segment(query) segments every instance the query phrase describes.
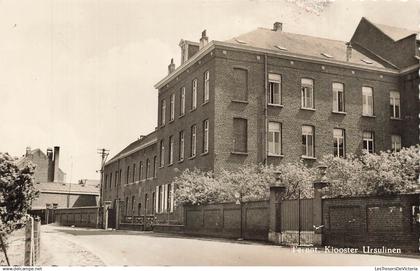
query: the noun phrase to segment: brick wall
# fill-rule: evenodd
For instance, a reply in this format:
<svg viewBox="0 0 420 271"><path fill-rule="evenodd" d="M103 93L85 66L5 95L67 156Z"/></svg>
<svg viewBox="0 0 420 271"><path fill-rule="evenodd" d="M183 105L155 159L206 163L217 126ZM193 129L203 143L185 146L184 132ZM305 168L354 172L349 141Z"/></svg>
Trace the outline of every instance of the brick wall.
<svg viewBox="0 0 420 271"><path fill-rule="evenodd" d="M325 199L323 201L324 241L324 245L340 246L345 247L361 247L363 246L397 248L410 251L418 251L419 245L419 224L414 219L412 212L412 206L418 206L420 202L419 194L413 195L402 195L391 197L372 197Z"/></svg>
<svg viewBox="0 0 420 271"><path fill-rule="evenodd" d="M77 227L91 227L96 228L98 224L99 220L98 221L99 215L99 207L85 207L81 208L71 208L61 209L49 210L54 213L55 222L59 225L66 226L71 226L73 225Z"/></svg>
<svg viewBox="0 0 420 271"><path fill-rule="evenodd" d="M98 196L95 195L71 194L46 192L40 193L38 198L34 199L32 203L32 209L45 209L47 204L51 205L56 204L58 208L65 208L69 206L70 207L93 206L97 206Z"/></svg>

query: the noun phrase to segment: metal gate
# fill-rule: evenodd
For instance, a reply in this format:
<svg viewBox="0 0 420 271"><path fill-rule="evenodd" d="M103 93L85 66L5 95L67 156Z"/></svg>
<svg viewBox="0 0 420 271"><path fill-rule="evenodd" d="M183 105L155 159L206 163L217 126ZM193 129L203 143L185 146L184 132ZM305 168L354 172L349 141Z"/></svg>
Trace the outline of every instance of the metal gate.
<svg viewBox="0 0 420 271"><path fill-rule="evenodd" d="M295 200L288 200L282 201L281 206L281 230L283 238L287 240L287 243L299 245L309 245L313 243L313 199L297 199Z"/></svg>

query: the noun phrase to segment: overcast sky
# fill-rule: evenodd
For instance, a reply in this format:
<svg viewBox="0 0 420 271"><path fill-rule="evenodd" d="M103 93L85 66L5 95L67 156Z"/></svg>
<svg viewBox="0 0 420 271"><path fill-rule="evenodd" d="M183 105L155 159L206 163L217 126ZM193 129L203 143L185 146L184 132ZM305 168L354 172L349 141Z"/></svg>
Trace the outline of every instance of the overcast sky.
<svg viewBox="0 0 420 271"><path fill-rule="evenodd" d="M291 0L188 0L119 1L93 0L54 0L32 1L0 0L0 152L8 152L15 156L23 155L27 146L43 149L57 145L61 147L60 166L67 174L67 180L75 181L82 178L100 178L96 171L101 163L96 149L103 147L111 150L110 158L136 138L155 130L157 115L157 91L152 86L166 75L170 57L179 65L180 51L178 44L181 38L198 41L202 30L206 28L210 40L224 40L259 27L270 28L275 21L283 22L284 31L318 36L348 41L363 15L374 22L418 30L420 22L420 4L419 0L405 1L335 1L327 5L319 4L319 1Z"/></svg>

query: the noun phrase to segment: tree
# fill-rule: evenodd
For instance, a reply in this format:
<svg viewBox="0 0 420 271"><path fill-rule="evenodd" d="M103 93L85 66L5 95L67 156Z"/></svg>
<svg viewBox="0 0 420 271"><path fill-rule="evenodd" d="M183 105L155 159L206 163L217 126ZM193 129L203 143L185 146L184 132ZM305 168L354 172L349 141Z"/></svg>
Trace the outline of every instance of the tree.
<svg viewBox="0 0 420 271"><path fill-rule="evenodd" d="M35 190L32 177L34 169L33 165L29 163L19 168L16 164L16 159L11 157L8 153L0 153L0 233L4 240L13 230L18 229L24 226L27 212L30 209L32 200L37 196L38 192Z"/></svg>

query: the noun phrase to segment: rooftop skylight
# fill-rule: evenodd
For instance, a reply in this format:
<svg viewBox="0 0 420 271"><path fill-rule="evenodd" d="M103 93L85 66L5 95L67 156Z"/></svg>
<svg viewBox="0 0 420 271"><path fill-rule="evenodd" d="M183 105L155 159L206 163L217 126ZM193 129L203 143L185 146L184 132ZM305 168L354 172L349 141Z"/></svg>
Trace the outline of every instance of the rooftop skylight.
<svg viewBox="0 0 420 271"><path fill-rule="evenodd" d="M327 58L333 58L333 56L329 54L325 53L322 53L320 54Z"/></svg>
<svg viewBox="0 0 420 271"><path fill-rule="evenodd" d="M235 38L235 41L241 44L245 44L248 43L244 41L239 39Z"/></svg>
<svg viewBox="0 0 420 271"><path fill-rule="evenodd" d="M288 49L279 45L275 45L276 48L280 50L287 51L288 51Z"/></svg>
<svg viewBox="0 0 420 271"><path fill-rule="evenodd" d="M361 59L361 61L367 64L373 64L373 62L367 59Z"/></svg>

